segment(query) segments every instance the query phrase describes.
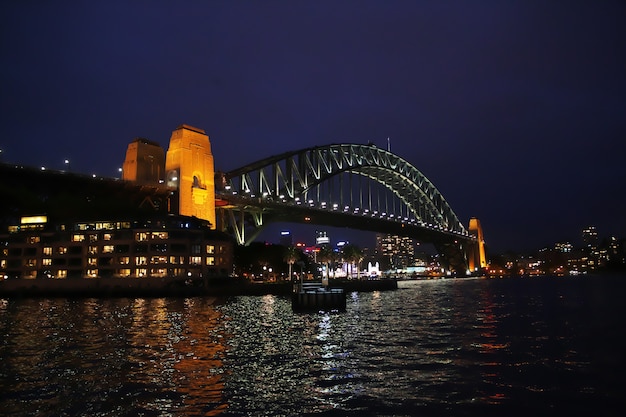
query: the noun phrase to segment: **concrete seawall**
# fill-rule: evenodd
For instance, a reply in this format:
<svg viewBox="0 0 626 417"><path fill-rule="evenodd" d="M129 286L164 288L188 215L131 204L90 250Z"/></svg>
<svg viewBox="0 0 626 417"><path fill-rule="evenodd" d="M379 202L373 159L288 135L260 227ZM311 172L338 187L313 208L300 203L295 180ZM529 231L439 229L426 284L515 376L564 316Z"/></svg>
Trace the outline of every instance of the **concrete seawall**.
<svg viewBox="0 0 626 417"><path fill-rule="evenodd" d="M178 297L213 296L262 295L270 294L277 295L291 295L293 291L293 283L250 283L239 279L225 278L209 281L206 286L202 281L189 282L176 278L130 279L126 278L97 278L93 279L12 279L0 281L0 297ZM347 293L355 291L365 292L391 290L397 289L397 282L393 280L358 281L354 280L336 281L331 280L330 286L334 288L342 288Z"/></svg>

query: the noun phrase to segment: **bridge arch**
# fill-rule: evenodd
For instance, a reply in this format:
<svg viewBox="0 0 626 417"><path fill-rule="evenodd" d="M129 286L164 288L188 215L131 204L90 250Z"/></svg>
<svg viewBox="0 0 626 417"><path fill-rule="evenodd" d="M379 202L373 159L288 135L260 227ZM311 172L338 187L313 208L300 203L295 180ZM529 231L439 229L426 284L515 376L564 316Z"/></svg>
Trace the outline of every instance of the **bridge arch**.
<svg viewBox="0 0 626 417"><path fill-rule="evenodd" d="M217 198L222 201L221 207L236 208L242 210L238 239L243 244L243 210L247 215L248 221L258 229L264 224L264 214L289 206L326 211L361 211L355 214L380 217L385 216L391 220L414 223L422 227L456 235L467 236L467 231L441 193L417 168L399 156L373 145L349 144L332 144L291 151L263 159L226 173L219 173L215 181ZM372 183L377 184L394 197L390 202L386 193L384 205L380 202L380 189L373 190ZM360 184L356 186L352 182L354 176L358 176ZM349 174L349 180L344 179L345 174ZM237 221L233 216L231 226ZM362 184L363 177L368 185Z"/></svg>

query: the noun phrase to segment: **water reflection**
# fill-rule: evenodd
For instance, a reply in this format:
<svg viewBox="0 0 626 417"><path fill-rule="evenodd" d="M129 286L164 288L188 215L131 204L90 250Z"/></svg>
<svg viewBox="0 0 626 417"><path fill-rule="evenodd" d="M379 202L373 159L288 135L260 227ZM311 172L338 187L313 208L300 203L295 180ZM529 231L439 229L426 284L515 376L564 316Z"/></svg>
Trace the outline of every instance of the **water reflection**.
<svg viewBox="0 0 626 417"><path fill-rule="evenodd" d="M209 299L49 299L37 300L3 300L1 329L3 341L0 351L0 379L2 392L11 392L10 398L2 401L3 413L24 415L118 415L122 409L129 415L175 413L179 415L216 415L227 407L223 399L223 363L225 335L216 331L221 318Z"/></svg>
<svg viewBox="0 0 626 417"><path fill-rule="evenodd" d="M169 299L0 299L0 410L6 415L153 415L157 416L236 415L480 415L544 415L546 410L593 415L598 403L616 410L623 410L619 380L624 371L624 342L620 337L624 316L623 291L604 291L605 299L586 283L549 281L440 280L409 283L398 291L348 294L346 313L293 314L289 299L273 296L255 297Z"/></svg>

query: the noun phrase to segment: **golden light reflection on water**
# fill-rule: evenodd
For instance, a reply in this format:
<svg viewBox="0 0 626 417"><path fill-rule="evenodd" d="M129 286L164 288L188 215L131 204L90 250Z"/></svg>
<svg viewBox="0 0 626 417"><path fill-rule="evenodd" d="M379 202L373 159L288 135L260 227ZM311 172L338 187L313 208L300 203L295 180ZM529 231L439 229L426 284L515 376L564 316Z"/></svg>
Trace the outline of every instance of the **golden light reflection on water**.
<svg viewBox="0 0 626 417"><path fill-rule="evenodd" d="M222 317L213 306L213 299L34 299L30 300L3 300L0 309L1 318L10 320L0 322L5 341L1 347L0 382L7 384L7 375L11 375L10 387L0 386L3 391L12 391L14 399L2 403L6 414L39 415L115 415L122 404L136 414L218 415L228 407L223 399L224 375L223 358L227 336L217 328Z"/></svg>
<svg viewBox="0 0 626 417"><path fill-rule="evenodd" d="M532 414L545 415L535 404L566 404L568 410L594 403L599 392L616 402L619 397L612 373L622 362L594 362L596 348L613 349L608 357L624 357L614 339L590 332L599 321L587 320L580 308L565 315L583 302L562 305L563 299L533 287L520 294L520 283L442 280L435 282L420 282L394 292L348 294L346 313L295 314L287 297L236 297L220 302L207 298L171 299L42 299L0 300L0 410L7 415L87 415L94 416L127 415L181 416L230 414L237 415L366 414L373 409L381 415L514 415L520 405L530 407ZM621 296L614 299L600 324L609 320ZM623 321L613 321L613 329L622 328Z"/></svg>

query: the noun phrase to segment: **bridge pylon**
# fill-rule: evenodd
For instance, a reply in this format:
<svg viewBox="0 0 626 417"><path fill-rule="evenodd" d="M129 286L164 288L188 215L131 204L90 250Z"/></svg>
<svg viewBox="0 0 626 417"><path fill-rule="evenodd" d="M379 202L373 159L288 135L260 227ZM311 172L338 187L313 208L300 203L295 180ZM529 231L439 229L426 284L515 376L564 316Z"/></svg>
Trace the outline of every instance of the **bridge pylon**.
<svg viewBox="0 0 626 417"><path fill-rule="evenodd" d="M184 124L172 132L165 162L166 180L167 186L177 188L179 194L178 211L180 215L193 216L210 222L212 229L216 228L214 164L210 141L204 130Z"/></svg>
<svg viewBox="0 0 626 417"><path fill-rule="evenodd" d="M483 270L487 267L483 231L480 222L476 217L472 217L469 222L469 226L468 230L470 235L474 236L477 241L473 244L468 246L468 265L470 273L474 273Z"/></svg>

